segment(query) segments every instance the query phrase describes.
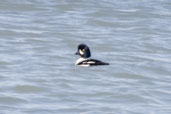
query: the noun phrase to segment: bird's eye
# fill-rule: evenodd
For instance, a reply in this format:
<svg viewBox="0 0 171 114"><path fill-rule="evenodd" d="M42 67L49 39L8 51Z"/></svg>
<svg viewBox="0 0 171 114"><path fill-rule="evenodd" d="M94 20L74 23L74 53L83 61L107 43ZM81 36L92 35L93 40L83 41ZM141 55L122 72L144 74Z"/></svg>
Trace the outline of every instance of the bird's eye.
<svg viewBox="0 0 171 114"><path fill-rule="evenodd" d="M83 53L85 50L86 49L82 49Z"/></svg>

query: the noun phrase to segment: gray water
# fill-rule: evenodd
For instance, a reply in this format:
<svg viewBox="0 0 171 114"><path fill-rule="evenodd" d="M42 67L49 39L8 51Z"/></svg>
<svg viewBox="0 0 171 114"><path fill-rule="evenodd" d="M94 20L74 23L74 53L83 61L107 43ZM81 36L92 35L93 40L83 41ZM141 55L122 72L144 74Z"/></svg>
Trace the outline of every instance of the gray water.
<svg viewBox="0 0 171 114"><path fill-rule="evenodd" d="M171 114L171 0L1 0L0 3L0 114ZM92 54L92 58L98 59L110 63L110 66L105 66L84 68L73 65L79 57L74 55L79 43L84 43L90 46Z"/></svg>

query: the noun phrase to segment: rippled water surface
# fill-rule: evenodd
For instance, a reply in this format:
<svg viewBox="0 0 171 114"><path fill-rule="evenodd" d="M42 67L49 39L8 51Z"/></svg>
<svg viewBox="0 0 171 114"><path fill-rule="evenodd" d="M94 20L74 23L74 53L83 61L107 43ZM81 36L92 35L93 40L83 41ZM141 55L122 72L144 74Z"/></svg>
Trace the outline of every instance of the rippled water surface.
<svg viewBox="0 0 171 114"><path fill-rule="evenodd" d="M1 0L0 3L0 113L3 114L171 114L171 0L78 0ZM105 66L84 68L73 65L78 57L74 55L77 49L77 45L81 43L85 43L90 46L92 57L110 63L110 66Z"/></svg>

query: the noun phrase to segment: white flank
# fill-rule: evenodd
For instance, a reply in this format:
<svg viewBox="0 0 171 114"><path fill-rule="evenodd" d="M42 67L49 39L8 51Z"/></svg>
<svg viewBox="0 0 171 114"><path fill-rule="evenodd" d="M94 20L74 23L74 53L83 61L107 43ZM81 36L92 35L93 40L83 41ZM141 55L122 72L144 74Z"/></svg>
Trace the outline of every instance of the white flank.
<svg viewBox="0 0 171 114"><path fill-rule="evenodd" d="M86 62L89 64L96 63L94 61L90 61Z"/></svg>
<svg viewBox="0 0 171 114"><path fill-rule="evenodd" d="M75 65L79 65L77 64L83 61L87 59L84 58L80 58L76 61Z"/></svg>
<svg viewBox="0 0 171 114"><path fill-rule="evenodd" d="M80 58L76 61L75 65L86 67L91 66L89 64L77 65L81 62L86 60L88 60L84 58Z"/></svg>

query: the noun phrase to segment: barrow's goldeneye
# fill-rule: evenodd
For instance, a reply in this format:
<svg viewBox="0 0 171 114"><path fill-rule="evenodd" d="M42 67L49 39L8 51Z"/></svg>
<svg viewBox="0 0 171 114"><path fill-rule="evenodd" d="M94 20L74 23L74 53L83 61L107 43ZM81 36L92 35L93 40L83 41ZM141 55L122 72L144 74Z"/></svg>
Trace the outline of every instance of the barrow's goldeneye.
<svg viewBox="0 0 171 114"><path fill-rule="evenodd" d="M91 57L91 53L89 47L85 44L79 44L78 47L78 51L74 54L79 55L82 57L80 58L76 61L75 65L82 66L90 66L105 65L109 65L109 63L106 63L99 60L93 59L88 58Z"/></svg>

